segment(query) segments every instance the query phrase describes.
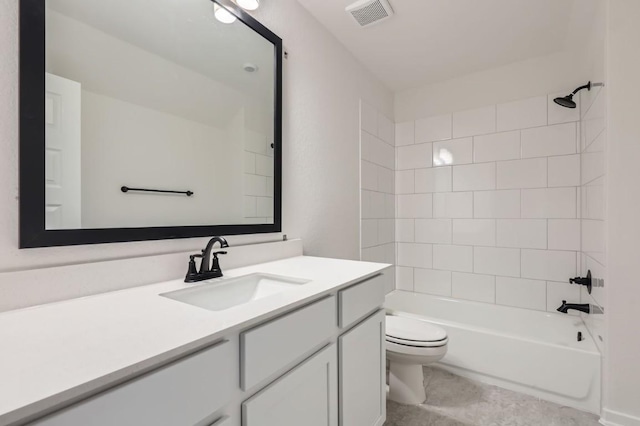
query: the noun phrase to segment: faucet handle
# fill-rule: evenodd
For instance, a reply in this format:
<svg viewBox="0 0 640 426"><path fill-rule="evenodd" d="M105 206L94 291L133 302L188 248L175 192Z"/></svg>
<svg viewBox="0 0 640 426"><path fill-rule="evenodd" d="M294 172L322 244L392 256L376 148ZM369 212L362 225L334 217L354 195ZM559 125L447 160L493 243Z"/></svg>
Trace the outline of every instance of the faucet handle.
<svg viewBox="0 0 640 426"><path fill-rule="evenodd" d="M202 258L202 254L192 254L194 255L190 255L190 259L188 265L188 271L185 278L185 282L193 282L195 277L199 274L196 268L195 258L198 257Z"/></svg>
<svg viewBox="0 0 640 426"><path fill-rule="evenodd" d="M592 275L590 270L588 270L586 277L580 277L570 278L568 283L582 285L587 287L587 290L590 295L592 291Z"/></svg>
<svg viewBox="0 0 640 426"><path fill-rule="evenodd" d="M220 267L218 256L219 255L223 254L221 255L227 254L227 251L219 251L212 253L213 257L213 263L210 271L216 274L215 276L217 277L221 277L223 276L222 271Z"/></svg>

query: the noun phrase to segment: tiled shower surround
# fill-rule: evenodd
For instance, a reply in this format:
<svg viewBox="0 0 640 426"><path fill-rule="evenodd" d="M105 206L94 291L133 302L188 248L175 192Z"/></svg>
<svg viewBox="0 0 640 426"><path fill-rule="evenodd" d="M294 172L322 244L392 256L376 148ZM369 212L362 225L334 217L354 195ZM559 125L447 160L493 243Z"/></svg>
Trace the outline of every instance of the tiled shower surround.
<svg viewBox="0 0 640 426"><path fill-rule="evenodd" d="M591 295L582 287L582 303L589 303L599 307L605 313L606 302L604 289L606 273L606 251L604 234L605 222L605 155L607 142L606 127L606 88L596 86L589 92L582 92L581 101L582 108L580 125L581 129L580 149L581 159L581 256L580 268L582 277L590 270L592 274L594 286ZM599 314L582 316L601 351L603 351L604 331L604 314Z"/></svg>
<svg viewBox="0 0 640 426"><path fill-rule="evenodd" d="M362 111L362 259L390 261L395 240L396 288L406 290L463 299L553 312L564 301L581 303L581 289L567 281L578 274L589 257L581 256L581 233L587 225L581 221L581 196L588 190L581 187L581 146L581 110L563 108L552 102L558 93L395 124L395 139L388 134L388 120L363 102ZM391 226L392 185L395 189L395 233ZM390 173L393 167L391 147L395 143L395 177Z"/></svg>
<svg viewBox="0 0 640 426"><path fill-rule="evenodd" d="M273 178L274 174L273 163L273 149L270 142L266 136L248 129L244 129L244 213L245 223L273 223Z"/></svg>
<svg viewBox="0 0 640 426"><path fill-rule="evenodd" d="M396 183L397 205L396 233L397 249L397 288L407 290L482 302L540 310L555 310L563 300L580 302L580 288L567 282L577 274L580 247L579 192L580 180L579 129L580 111L561 108L552 102L555 94L537 97L396 124Z"/></svg>
<svg viewBox="0 0 640 426"><path fill-rule="evenodd" d="M361 243L361 260L374 261L395 264L396 251L395 246L395 187L394 180L395 158L395 133L393 121L365 102L361 102Z"/></svg>

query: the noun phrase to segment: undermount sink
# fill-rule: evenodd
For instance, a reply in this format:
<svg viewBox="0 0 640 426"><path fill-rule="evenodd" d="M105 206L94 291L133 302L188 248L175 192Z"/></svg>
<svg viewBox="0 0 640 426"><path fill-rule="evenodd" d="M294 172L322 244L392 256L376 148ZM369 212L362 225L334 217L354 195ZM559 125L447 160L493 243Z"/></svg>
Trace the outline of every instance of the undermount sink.
<svg viewBox="0 0 640 426"><path fill-rule="evenodd" d="M227 278L216 282L199 285L195 287L159 294L162 296L213 311L220 311L244 304L292 289L309 282L310 280L260 273L256 273L235 278Z"/></svg>

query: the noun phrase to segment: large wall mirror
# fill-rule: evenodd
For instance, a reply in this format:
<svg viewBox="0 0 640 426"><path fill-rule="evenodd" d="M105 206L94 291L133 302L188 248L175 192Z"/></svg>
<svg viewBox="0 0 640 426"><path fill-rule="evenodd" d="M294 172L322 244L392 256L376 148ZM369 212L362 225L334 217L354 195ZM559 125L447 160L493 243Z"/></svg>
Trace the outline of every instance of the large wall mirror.
<svg viewBox="0 0 640 426"><path fill-rule="evenodd" d="M21 247L33 247L281 231L281 108L282 40L228 0L21 0L21 139L20 162ZM222 6L231 13L224 22L216 19L215 11Z"/></svg>

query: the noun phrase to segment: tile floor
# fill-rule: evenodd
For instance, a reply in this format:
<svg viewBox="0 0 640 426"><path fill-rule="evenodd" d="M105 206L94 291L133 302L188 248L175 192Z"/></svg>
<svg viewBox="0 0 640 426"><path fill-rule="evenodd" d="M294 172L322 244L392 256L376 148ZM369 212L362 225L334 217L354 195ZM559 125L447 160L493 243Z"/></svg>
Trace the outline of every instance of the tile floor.
<svg viewBox="0 0 640 426"><path fill-rule="evenodd" d="M387 420L384 426L599 426L597 416L494 386L488 385L457 376L437 367L424 367L427 399L421 406L409 406L387 401Z"/></svg>

